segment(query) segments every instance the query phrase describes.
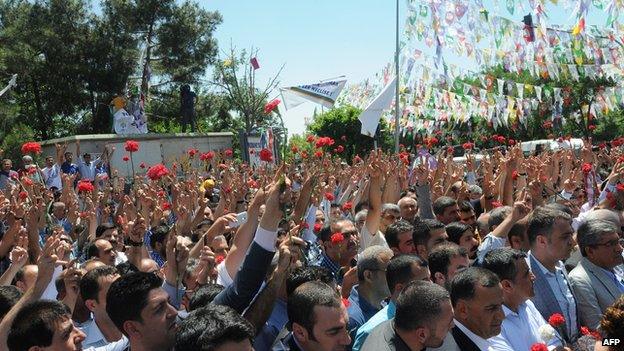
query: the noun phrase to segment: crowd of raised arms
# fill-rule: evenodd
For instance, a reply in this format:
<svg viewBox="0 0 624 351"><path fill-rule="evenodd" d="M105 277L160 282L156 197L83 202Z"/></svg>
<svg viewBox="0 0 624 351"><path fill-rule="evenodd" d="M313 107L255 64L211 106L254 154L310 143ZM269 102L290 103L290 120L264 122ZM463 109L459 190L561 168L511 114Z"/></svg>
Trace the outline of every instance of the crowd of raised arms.
<svg viewBox="0 0 624 351"><path fill-rule="evenodd" d="M623 263L624 193L624 149L619 143L599 148L586 141L582 149L550 151L525 156L518 145L485 153L478 160L468 146L464 163L456 163L446 150L420 157L406 152L391 154L376 151L347 163L329 154L295 158L278 166L265 161L255 169L233 159L231 150L203 153L191 149L177 165L146 165L138 158L131 159L134 176L123 177L108 164L114 149L107 146L99 158L56 144L56 155L40 155L37 143L23 146L25 155L18 166L4 158L0 178L0 350L21 351L47 350L218 351L277 350L327 351L332 350L498 350L521 351L554 350L624 350L624 267ZM130 140L124 147L132 154L140 145Z"/></svg>

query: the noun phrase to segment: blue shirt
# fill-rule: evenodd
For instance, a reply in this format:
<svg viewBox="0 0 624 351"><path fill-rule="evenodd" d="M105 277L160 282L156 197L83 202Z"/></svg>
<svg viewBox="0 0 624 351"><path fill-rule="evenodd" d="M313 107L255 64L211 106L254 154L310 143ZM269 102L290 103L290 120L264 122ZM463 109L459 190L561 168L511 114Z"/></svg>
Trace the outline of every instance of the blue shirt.
<svg viewBox="0 0 624 351"><path fill-rule="evenodd" d="M288 321L287 308L287 302L281 299L277 299L271 315L260 332L256 337L253 345L255 350L270 350L273 344L277 338L280 332L286 325Z"/></svg>
<svg viewBox="0 0 624 351"><path fill-rule="evenodd" d="M341 266L340 265L336 263L323 252L322 254L322 258L320 263L319 266L327 268L334 276L335 277L338 284L342 284L342 281L343 277L338 275L341 268Z"/></svg>
<svg viewBox="0 0 624 351"><path fill-rule="evenodd" d="M67 163L69 162L65 162L61 165L61 169L63 173L68 174L74 174L78 173L78 168L75 164Z"/></svg>
<svg viewBox="0 0 624 351"><path fill-rule="evenodd" d="M355 351L359 351L365 343L366 339L373 329L384 322L391 319L395 318L396 306L392 300L390 303L378 312L357 330L357 332L352 350Z"/></svg>
<svg viewBox="0 0 624 351"><path fill-rule="evenodd" d="M492 350L503 351L530 350L532 345L536 343L543 343L539 331L542 326L548 324L534 305L532 301L529 300L519 305L517 313L511 310L504 305L502 307L506 318L503 320L500 334L487 340L489 341ZM562 345L558 335L547 342L550 350Z"/></svg>
<svg viewBox="0 0 624 351"><path fill-rule="evenodd" d="M365 298L359 296L359 285L355 285L352 289L348 300L349 302L349 306L347 310L349 317L349 323L348 327L352 340L354 340L358 329L377 313L381 310L369 303Z"/></svg>

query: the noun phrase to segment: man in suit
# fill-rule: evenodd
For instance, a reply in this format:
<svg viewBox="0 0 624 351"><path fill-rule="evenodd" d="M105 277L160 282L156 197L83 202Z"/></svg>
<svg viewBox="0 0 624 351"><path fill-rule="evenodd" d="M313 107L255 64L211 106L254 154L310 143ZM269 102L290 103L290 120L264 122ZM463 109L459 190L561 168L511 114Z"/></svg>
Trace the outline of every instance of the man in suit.
<svg viewBox="0 0 624 351"><path fill-rule="evenodd" d="M396 300L396 317L381 324L375 328L366 340L361 350L366 351L416 351L423 350L427 347L437 347L441 346L448 331L453 324L453 311L448 292L436 284L426 281L414 281L405 287Z"/></svg>
<svg viewBox="0 0 624 351"><path fill-rule="evenodd" d="M568 275L563 263L569 256L575 245L574 234L571 224L571 217L565 212L546 206L536 208L529 217L527 232L531 248L527 256L527 262L535 278L534 286L535 296L531 299L546 321L553 313L558 313L564 316L566 324L562 335L567 342L574 342L578 337L579 326L577 316L577 306L576 299L568 281Z"/></svg>
<svg viewBox="0 0 624 351"><path fill-rule="evenodd" d="M287 310L289 320L288 325L290 332L278 347L273 350L298 351L323 351L346 350L351 341L348 331L348 314L339 294L335 289L324 283L317 281L310 281L301 285L288 297Z"/></svg>
<svg viewBox="0 0 624 351"><path fill-rule="evenodd" d="M579 319L581 324L593 329L598 328L600 320L606 308L613 304L624 292L624 284L622 274L615 268L623 263L622 253L623 249L621 240L618 234L618 228L612 222L604 220L588 220L578 227L577 239L582 258L580 262L571 272L569 276L570 284L578 302Z"/></svg>
<svg viewBox="0 0 624 351"><path fill-rule="evenodd" d="M456 275L451 284L451 289L450 293L454 311L454 321L455 325L447 336L442 346L433 350L442 351L488 351L490 345L487 339L498 335L501 331L501 327L504 316L502 308L503 300L503 293L499 278L492 272L486 269L478 267L470 267Z"/></svg>

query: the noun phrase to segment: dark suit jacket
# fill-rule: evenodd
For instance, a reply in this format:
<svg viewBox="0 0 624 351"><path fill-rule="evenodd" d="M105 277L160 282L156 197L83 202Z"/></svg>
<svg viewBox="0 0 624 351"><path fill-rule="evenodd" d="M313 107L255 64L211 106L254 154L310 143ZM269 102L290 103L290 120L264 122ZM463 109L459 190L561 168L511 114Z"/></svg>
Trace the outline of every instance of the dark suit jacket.
<svg viewBox="0 0 624 351"><path fill-rule="evenodd" d="M396 333L394 329L394 319L384 322L372 330L361 349L361 351L410 351L410 349L400 337Z"/></svg>
<svg viewBox="0 0 624 351"><path fill-rule="evenodd" d="M281 340L280 340L273 346L272 351L302 351L298 346L295 341L292 332L289 332L286 337L285 337ZM257 351L261 351L263 350L259 350Z"/></svg>
<svg viewBox="0 0 624 351"><path fill-rule="evenodd" d="M456 343L459 347L461 351L481 351L473 341L456 326L451 329L451 333Z"/></svg>
<svg viewBox="0 0 624 351"><path fill-rule="evenodd" d="M263 282L269 268L275 252L267 251L254 241L251 245L233 283L216 296L213 303L221 305L226 305L234 309L241 314L248 307L252 300L256 295Z"/></svg>

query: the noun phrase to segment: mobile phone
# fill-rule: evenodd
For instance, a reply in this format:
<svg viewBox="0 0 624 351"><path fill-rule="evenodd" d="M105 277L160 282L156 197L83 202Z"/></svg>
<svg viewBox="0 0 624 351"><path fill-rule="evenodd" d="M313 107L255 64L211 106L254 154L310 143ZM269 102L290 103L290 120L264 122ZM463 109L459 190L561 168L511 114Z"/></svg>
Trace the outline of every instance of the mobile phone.
<svg viewBox="0 0 624 351"><path fill-rule="evenodd" d="M245 223L246 223L247 219L247 211L236 214L236 221L230 222L229 225L231 228L235 228Z"/></svg>

